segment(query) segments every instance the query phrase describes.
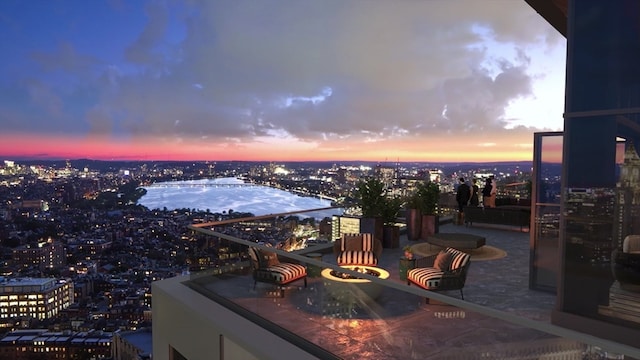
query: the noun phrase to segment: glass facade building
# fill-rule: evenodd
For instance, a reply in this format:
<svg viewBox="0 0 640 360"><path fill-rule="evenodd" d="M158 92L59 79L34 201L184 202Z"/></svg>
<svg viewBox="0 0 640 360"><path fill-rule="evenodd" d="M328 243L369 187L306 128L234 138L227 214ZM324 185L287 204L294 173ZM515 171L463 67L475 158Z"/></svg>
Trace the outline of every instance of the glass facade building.
<svg viewBox="0 0 640 360"><path fill-rule="evenodd" d="M527 1L567 37L567 63L564 128L561 138L562 158L561 192L558 196L546 188L542 169L553 162L546 161L556 149L549 145L558 139L557 134L540 134L536 137L537 151L536 165L541 169L536 176L537 190L535 210L536 232L533 236L531 286L557 290L557 303L551 319L554 324L587 332L596 336L636 346L640 335L640 253L634 249L640 236L640 160L637 149L640 144L640 33L640 0L605 1L595 0ZM536 259L554 259L553 251L558 252L557 271L535 263ZM566 32L562 31L563 21L553 17L565 10ZM558 209L559 200L559 216L548 209ZM560 237L553 235L557 228ZM559 243L555 251L555 239Z"/></svg>

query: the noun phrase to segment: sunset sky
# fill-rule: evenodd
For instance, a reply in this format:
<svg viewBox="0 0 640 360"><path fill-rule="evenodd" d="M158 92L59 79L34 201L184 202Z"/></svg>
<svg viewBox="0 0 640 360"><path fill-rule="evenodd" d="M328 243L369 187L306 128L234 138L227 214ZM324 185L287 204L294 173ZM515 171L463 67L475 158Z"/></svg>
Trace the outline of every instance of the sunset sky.
<svg viewBox="0 0 640 360"><path fill-rule="evenodd" d="M541 18L524 0L171 0L142 1L108 0L1 0L0 11L0 160L33 158L127 160L253 160L484 161L531 160L533 132L562 130L563 118L566 40Z"/></svg>

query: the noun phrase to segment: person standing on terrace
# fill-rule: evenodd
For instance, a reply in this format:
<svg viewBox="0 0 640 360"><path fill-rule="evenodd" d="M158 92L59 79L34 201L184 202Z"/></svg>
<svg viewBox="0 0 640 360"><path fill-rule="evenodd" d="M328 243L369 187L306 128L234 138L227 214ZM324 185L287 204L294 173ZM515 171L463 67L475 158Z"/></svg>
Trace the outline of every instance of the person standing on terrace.
<svg viewBox="0 0 640 360"><path fill-rule="evenodd" d="M479 187L477 184L477 179L473 177L472 182L471 191L471 195L469 203L470 206L476 206L476 208L479 204L479 196L478 198Z"/></svg>
<svg viewBox="0 0 640 360"><path fill-rule="evenodd" d="M462 225L464 222L464 208L468 203L471 196L471 191L469 185L467 185L464 178L460 176L459 183L456 194L456 200L458 204L457 224Z"/></svg>
<svg viewBox="0 0 640 360"><path fill-rule="evenodd" d="M495 201L497 190L493 176L485 179L485 185L483 189L483 206L489 208L495 208Z"/></svg>

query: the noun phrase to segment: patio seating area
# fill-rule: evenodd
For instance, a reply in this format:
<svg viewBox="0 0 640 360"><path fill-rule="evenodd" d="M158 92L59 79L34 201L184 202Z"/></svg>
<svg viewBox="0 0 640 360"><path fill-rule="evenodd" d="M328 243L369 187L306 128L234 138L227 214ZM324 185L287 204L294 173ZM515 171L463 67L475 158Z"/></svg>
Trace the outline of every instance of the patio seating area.
<svg viewBox="0 0 640 360"><path fill-rule="evenodd" d="M388 283L373 300L354 296L348 301L337 299L325 287L326 278L310 277L306 288L295 282L286 287L284 298L268 284L259 284L254 291L251 274L195 278L198 286L232 301L241 307L345 359L473 358L479 349L494 354L510 350L523 354L537 346L573 349L580 348L576 341L557 337L531 328L515 325L456 305L464 303L504 312L524 318L548 324L555 299L555 294L529 290L529 232L487 227L468 227L442 224L440 232L464 232L486 238L486 244L503 249L508 255L495 260L474 262L468 272L464 289L464 300L460 299L460 290L438 291L439 295L452 300L425 303L425 297L401 289L420 289L409 285L399 277L399 261L403 253L402 246L424 243L423 241L410 241L403 235L400 241L400 248L382 250L377 266L389 272ZM338 265L335 255L330 251L321 256L324 263ZM453 346L452 341L461 345Z"/></svg>
<svg viewBox="0 0 640 360"><path fill-rule="evenodd" d="M416 260L416 267L408 271L407 278L407 284L414 284L431 291L459 290L461 298L464 299L463 291L469 267L471 263L469 254L453 248L448 247L437 254Z"/></svg>

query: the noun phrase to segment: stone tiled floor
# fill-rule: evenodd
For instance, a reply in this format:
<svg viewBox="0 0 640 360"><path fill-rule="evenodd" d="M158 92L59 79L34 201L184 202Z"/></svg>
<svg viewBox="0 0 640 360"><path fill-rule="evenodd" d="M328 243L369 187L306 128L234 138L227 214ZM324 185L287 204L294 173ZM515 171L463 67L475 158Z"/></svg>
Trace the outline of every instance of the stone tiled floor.
<svg viewBox="0 0 640 360"><path fill-rule="evenodd" d="M475 226L459 226L451 224L441 225L439 232L444 233L455 232L479 235L485 237L487 245L494 246L507 252L507 256L501 259L486 261L472 261L464 291L465 300L472 303L503 311L509 312L532 319L549 322L551 311L555 303L555 294L547 292L529 290L529 233L527 229L521 232L519 228L475 225ZM403 235L399 249L385 249L380 264L383 268L387 269L392 273L390 278L398 281L397 263L403 252L402 248L406 245L412 245L423 241L409 241ZM449 291L444 294L459 298L459 291Z"/></svg>
<svg viewBox="0 0 640 360"><path fill-rule="evenodd" d="M397 286L385 288L379 298L370 302L351 303L339 302L328 296L321 278L310 278L308 287L304 288L301 281L288 287L284 298L279 298L271 286L259 283L254 291L251 276L227 276L204 280L203 286L278 325L346 359L467 359L539 358L560 351L566 355L564 359L580 358L582 345L574 341L555 337L542 332L491 317L468 308L442 303L426 303L424 297L403 291L408 286L398 278L398 262L405 244L415 244L402 236L399 249L384 249L379 265L390 272L390 281ZM479 226L468 227L448 224L440 226L440 232L462 232L485 236L486 244L505 250L508 256L500 259L487 261L472 261L464 290L465 302L543 323L549 323L556 295L529 289L529 233L514 229ZM459 300L459 291L450 291L443 294ZM333 256L327 253L322 260L336 264Z"/></svg>

